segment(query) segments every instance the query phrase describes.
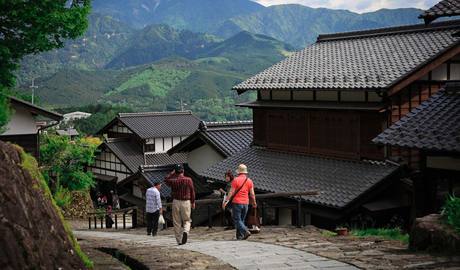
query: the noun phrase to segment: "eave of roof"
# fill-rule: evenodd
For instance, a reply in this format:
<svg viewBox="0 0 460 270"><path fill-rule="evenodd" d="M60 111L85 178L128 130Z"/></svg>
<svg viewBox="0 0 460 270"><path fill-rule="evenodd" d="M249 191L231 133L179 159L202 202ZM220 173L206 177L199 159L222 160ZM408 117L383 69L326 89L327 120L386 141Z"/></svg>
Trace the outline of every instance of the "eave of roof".
<svg viewBox="0 0 460 270"><path fill-rule="evenodd" d="M436 4L429 9L423 12L419 17L424 19L426 24L427 24L441 17L447 17L460 15L460 1L458 0L442 0Z"/></svg>
<svg viewBox="0 0 460 270"><path fill-rule="evenodd" d="M291 101L255 101L253 102L248 102L236 104L236 106L242 107L255 108L292 108L323 109L340 110L347 109L352 110L375 111L379 111L385 108L384 104L377 102L367 102L369 103L359 102L313 102Z"/></svg>
<svg viewBox="0 0 460 270"><path fill-rule="evenodd" d="M21 100L17 98L10 96L8 97L11 103L22 107L27 109L33 113L44 116L53 120L58 121L62 120L64 118L61 114L51 111L45 109L41 107L35 105L29 102Z"/></svg>

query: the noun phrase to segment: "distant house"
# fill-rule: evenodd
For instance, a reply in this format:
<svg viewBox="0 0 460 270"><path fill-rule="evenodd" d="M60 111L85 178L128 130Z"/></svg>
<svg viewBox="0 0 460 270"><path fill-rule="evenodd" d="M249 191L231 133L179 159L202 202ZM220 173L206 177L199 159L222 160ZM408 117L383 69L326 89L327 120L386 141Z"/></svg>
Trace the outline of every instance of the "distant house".
<svg viewBox="0 0 460 270"><path fill-rule="evenodd" d="M64 114L63 117L63 122L66 123L76 120L80 119L84 119L89 117L92 115L89 113L77 111L76 112L72 112Z"/></svg>
<svg viewBox="0 0 460 270"><path fill-rule="evenodd" d="M167 173L171 171L174 164L187 162L186 154L179 153L170 156L166 152L174 146L182 141L197 130L200 120L189 111L183 112L156 112L134 113L121 113L97 133L106 138L99 148L99 152L96 157L95 164L89 168L95 176L98 182L98 190L107 193L112 189L117 189L121 199L130 204L142 204L145 194L145 188L149 183L144 181L142 177L146 176L150 183L163 180ZM165 198L170 195L166 187L162 194ZM155 173L146 173L146 171L155 171ZM199 182L194 184L199 186Z"/></svg>
<svg viewBox="0 0 460 270"><path fill-rule="evenodd" d="M229 121L227 122L201 122L198 130L190 136L169 150L167 154L183 153L187 154L188 167L197 174L201 174L204 170L246 148L252 143L252 121ZM223 175L225 171L221 173Z"/></svg>
<svg viewBox="0 0 460 270"><path fill-rule="evenodd" d="M24 150L39 159L39 149L40 145L39 136L40 132L51 126L58 124L58 122L62 120L62 115L45 109L14 97L9 97L10 105L11 103L12 113L10 121L7 125L4 132L0 136L0 140L7 141L17 144L24 148ZM52 124L45 124L51 121L55 123ZM50 120L48 121L43 121L43 118Z"/></svg>
<svg viewBox="0 0 460 270"><path fill-rule="evenodd" d="M56 130L56 134L60 136L67 136L71 139L72 139L78 136L79 134L77 130L73 128L69 128L65 129L60 129Z"/></svg>
<svg viewBox="0 0 460 270"><path fill-rule="evenodd" d="M251 146L204 170L200 175L211 180L222 181L222 172L229 168L234 168L240 163L246 163L258 193L288 191L319 190L322 194L304 199L303 207L305 216L297 217L295 211L276 210L280 220L302 220L319 226L332 226L347 222L358 224L365 221L386 224L392 219L408 216L412 206L413 181L401 180L401 165L388 159L398 156L405 158L408 164L417 164L420 156L414 151L397 147L384 147L372 143L372 139L389 126L398 121L431 96L437 93L448 80L460 80L460 39L454 35L460 28L460 21L450 21L425 25L414 25L335 34L320 35L316 43L302 50L234 87L240 93L247 91L257 91L257 100L237 105L253 109L253 141Z"/></svg>

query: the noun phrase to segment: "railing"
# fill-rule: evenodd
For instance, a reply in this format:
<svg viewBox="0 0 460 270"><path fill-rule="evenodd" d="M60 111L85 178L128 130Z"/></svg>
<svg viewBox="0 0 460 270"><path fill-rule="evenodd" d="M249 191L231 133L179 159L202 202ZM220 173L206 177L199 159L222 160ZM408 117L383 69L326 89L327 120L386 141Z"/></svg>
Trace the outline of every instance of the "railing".
<svg viewBox="0 0 460 270"><path fill-rule="evenodd" d="M296 200L295 204L286 205L280 206L275 207L280 208L286 207L295 208L297 215L297 221L296 227L302 227L302 221L300 217L302 216L302 207L303 197L310 196L314 196L319 195L319 191L304 191L302 192L280 192L276 193L256 194L256 199L258 202L262 220L262 224L264 224L266 220L266 209L268 208L266 200L273 198L290 198ZM199 206L207 206L207 213L208 227L212 227L213 221L213 217L220 213L212 210L212 205L216 205L220 206L222 202L222 198L217 198L215 199L206 199L196 200L195 203L196 207L195 212ZM172 203L164 203L163 206L164 207L172 206ZM219 212L223 215L222 211Z"/></svg>
<svg viewBox="0 0 460 270"><path fill-rule="evenodd" d="M122 226L124 230L128 227L126 226L127 220L127 216L130 216L131 222L131 228L137 228L137 213L138 208L135 206L111 211L110 215L106 212L98 212L96 211L87 213L88 217L88 228L92 230L92 221L94 221L94 229L97 229L98 218L100 222L100 228L103 229L104 227L107 228L107 226L104 226L104 220L107 225L107 216L114 217L113 224L116 230L118 227L118 217L121 216L122 218Z"/></svg>

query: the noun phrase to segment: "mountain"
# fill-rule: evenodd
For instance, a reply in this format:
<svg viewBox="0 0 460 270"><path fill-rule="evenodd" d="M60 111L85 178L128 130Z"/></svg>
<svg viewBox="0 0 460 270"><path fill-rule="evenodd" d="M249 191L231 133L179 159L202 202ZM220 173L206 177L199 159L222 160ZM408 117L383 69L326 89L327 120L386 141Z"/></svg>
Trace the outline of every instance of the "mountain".
<svg viewBox="0 0 460 270"><path fill-rule="evenodd" d="M385 27L390 26L409 24L422 23L417 17L422 11L414 8L394 9L382 9L374 12L359 14L345 10L337 10L322 8L312 8L300 5L292 4L290 5L281 5L271 6L250 14L243 15L231 18L226 21L213 33L223 37L229 37L243 30L249 32L267 35L298 47L302 47L315 41L318 34L332 33Z"/></svg>
<svg viewBox="0 0 460 270"><path fill-rule="evenodd" d="M292 52L293 47L270 37L243 32L222 41L205 34L194 33L187 30L178 30L162 25L154 25L132 34L130 42L116 54L108 65L111 69L96 68L87 70L76 67L62 68L51 75L44 74L35 81L39 88L36 92L44 104L56 106L72 106L96 103L109 103L134 107L138 110L162 110L177 108L180 99L190 104L211 98L220 99L233 95L231 87L253 74L270 66ZM28 84L21 85L22 91L28 91ZM34 69L25 65L25 69Z"/></svg>
<svg viewBox="0 0 460 270"><path fill-rule="evenodd" d="M130 24L134 27L141 28L151 24L167 24L175 28L182 29L187 29L197 32L212 32L217 25L230 18L235 16L252 13L265 7L252 1L248 0L128 0L93 0L92 5L93 11L100 13L109 15L122 21Z"/></svg>
<svg viewBox="0 0 460 270"><path fill-rule="evenodd" d="M134 35L128 45L105 66L108 68L122 68L149 63L165 58L173 56L178 56L190 58L194 58L195 54L206 49L218 39L210 35L192 32L188 30L178 30L166 25L152 25L146 27Z"/></svg>
<svg viewBox="0 0 460 270"><path fill-rule="evenodd" d="M123 23L105 15L97 14L91 14L89 17L89 26L83 37L72 41L68 41L64 48L59 49L35 55L29 55L24 58L21 64L21 68L17 76L19 84L30 83L31 78L47 76L54 74L64 67L69 68L76 68L86 70L101 68L111 61L121 48L125 47L127 43L136 32L135 30Z"/></svg>
<svg viewBox="0 0 460 270"><path fill-rule="evenodd" d="M247 31L253 33L267 35L300 48L315 41L318 34L331 33L409 24L422 23L417 17L423 11L415 8L383 9L373 12L360 14L344 10L338 10L323 8L311 8L306 6L295 4L277 5L266 7L249 0L113 0L109 1L103 0L94 0L92 9L96 12L109 15L123 22L139 28L152 24L165 24L178 29L187 29L195 32L210 33L225 38L230 37L242 31Z"/></svg>

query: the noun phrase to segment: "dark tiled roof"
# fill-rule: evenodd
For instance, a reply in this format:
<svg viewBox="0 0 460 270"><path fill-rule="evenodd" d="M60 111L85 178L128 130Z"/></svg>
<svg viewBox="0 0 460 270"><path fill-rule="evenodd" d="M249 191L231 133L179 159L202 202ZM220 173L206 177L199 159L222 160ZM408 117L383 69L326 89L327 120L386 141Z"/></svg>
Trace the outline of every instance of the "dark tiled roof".
<svg viewBox="0 0 460 270"><path fill-rule="evenodd" d="M198 127L200 120L189 111L182 112L156 112L134 113L120 113L117 118L133 132L143 139L159 137L187 136L193 133Z"/></svg>
<svg viewBox="0 0 460 270"><path fill-rule="evenodd" d="M450 86L454 89L441 90L390 127L372 141L377 143L403 147L437 151L460 152L460 85L455 86Z"/></svg>
<svg viewBox="0 0 460 270"><path fill-rule="evenodd" d="M460 21L448 21L450 22L435 23L427 26L422 24L418 25L371 30L319 36L317 42L241 83L232 88L239 91L270 89L365 89L385 89L398 82L440 54L453 46L457 45L460 39L452 36L460 27Z"/></svg>
<svg viewBox="0 0 460 270"><path fill-rule="evenodd" d="M139 166L144 164L144 159L142 151L140 147L135 143L129 141L119 140L108 140L103 144L108 147L133 173L138 172ZM178 153L170 156L166 153L160 153L158 154L150 154L146 155L147 164L152 165L168 165L180 163L186 163L186 155L182 153Z"/></svg>
<svg viewBox="0 0 460 270"><path fill-rule="evenodd" d="M455 16L460 15L460 0L441 0L441 1L429 9L423 12L419 17L424 19L426 23L428 23L440 17Z"/></svg>
<svg viewBox="0 0 460 270"><path fill-rule="evenodd" d="M142 175L149 183L153 185L155 183L159 181L163 183L164 179L167 175L172 169L168 169L170 170L162 170L146 171L142 173ZM203 181L195 180L194 185L196 196L210 193L213 190L211 190L207 187ZM170 198L171 196L171 191L170 187L165 184L164 183L161 187L161 196L165 198Z"/></svg>
<svg viewBox="0 0 460 270"><path fill-rule="evenodd" d="M254 147L250 147L219 163L207 169L201 176L218 181L222 181L222 175L226 170L235 168L241 163L248 165L249 176L254 182L256 190L270 192L280 192L317 190L322 193L318 196L308 197L306 200L312 203L335 208L343 208L362 195L377 185L397 170L397 166L381 163L347 161L323 158L291 153L273 151Z"/></svg>
<svg viewBox="0 0 460 270"><path fill-rule="evenodd" d="M228 157L248 147L252 141L252 121L230 121L226 122L201 122L198 130L188 138L171 149L168 153L174 153L190 151L202 145L207 144L214 148L225 157Z"/></svg>

